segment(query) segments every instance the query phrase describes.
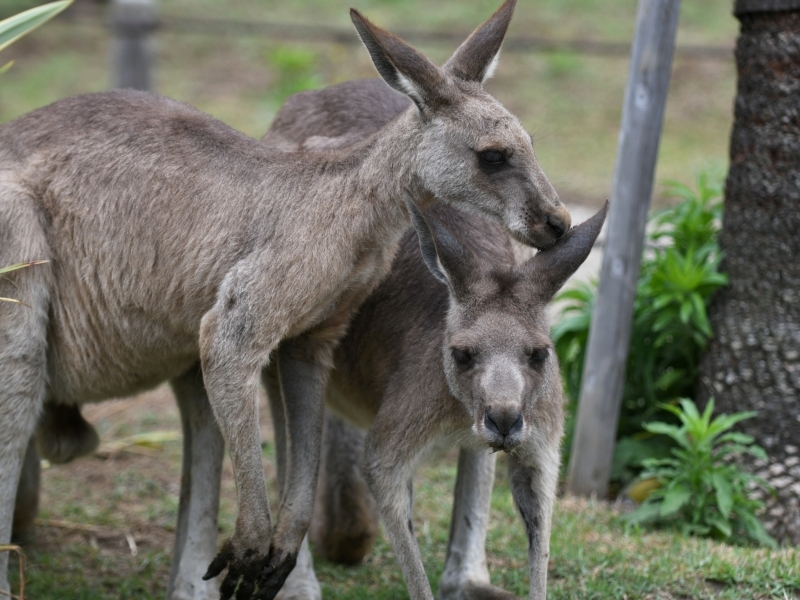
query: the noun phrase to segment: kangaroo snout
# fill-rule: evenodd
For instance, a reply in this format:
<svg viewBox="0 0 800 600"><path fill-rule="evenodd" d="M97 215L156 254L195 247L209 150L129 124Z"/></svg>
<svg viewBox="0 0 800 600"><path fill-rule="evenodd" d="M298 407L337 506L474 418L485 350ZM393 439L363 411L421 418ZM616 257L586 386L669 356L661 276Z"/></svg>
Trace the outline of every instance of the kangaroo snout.
<svg viewBox="0 0 800 600"><path fill-rule="evenodd" d="M545 201L542 194L536 193L522 209L523 219L518 223L522 226L518 229L512 227L511 231L515 238L522 243L541 249L545 249L550 247L570 230L572 222L571 217L565 206L561 203L554 191Z"/></svg>
<svg viewBox="0 0 800 600"><path fill-rule="evenodd" d="M563 214L548 215L546 218L546 222L557 238L561 238L570 227L571 220L569 215L565 210Z"/></svg>
<svg viewBox="0 0 800 600"><path fill-rule="evenodd" d="M495 449L508 451L519 444L521 440L520 432L522 431L524 420L521 412L515 409L495 409L487 408L484 417L484 426L490 437L489 445Z"/></svg>

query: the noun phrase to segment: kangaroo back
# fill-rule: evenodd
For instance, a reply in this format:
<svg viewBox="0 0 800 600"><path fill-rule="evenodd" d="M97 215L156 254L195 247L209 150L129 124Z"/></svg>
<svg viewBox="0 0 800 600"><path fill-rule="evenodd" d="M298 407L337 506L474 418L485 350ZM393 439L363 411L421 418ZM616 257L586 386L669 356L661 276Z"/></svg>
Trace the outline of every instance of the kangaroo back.
<svg viewBox="0 0 800 600"><path fill-rule="evenodd" d="M366 79L346 82L318 90L305 91L292 95L285 101L262 140L267 144L289 150L312 149L323 147L344 147L369 137L413 104L408 96L394 90L381 79Z"/></svg>

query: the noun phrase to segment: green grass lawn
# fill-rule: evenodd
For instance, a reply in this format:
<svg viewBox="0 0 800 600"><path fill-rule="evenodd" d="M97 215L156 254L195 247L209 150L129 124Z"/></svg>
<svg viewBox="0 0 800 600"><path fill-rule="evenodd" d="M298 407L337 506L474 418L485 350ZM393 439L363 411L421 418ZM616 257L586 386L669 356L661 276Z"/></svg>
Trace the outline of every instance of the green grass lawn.
<svg viewBox="0 0 800 600"><path fill-rule="evenodd" d="M714 598L735 600L800 597L800 557L795 549L778 552L748 548L737 548L669 533L626 532L615 509L603 503L561 498L556 510L552 540L549 597L556 599ZM88 533L75 537L59 548L39 549L29 549L28 597L43 600L162 598L169 567L170 538L166 523L160 547L145 545L136 557L131 556L121 534L115 542L112 532L93 546ZM415 525L424 561L434 588L443 564L454 475L453 456L440 456L425 466L418 477ZM317 568L325 599L399 599L407 597L401 575L383 535L363 567L345 568L318 561ZM492 528L487 541L492 582L525 597L527 588L525 539L520 522L514 512L505 478L499 476L494 494ZM154 498L150 489L150 508L155 516L174 512L175 497ZM76 510L66 505L63 516L77 522ZM46 510L51 519L61 515L56 506ZM41 536L55 528L45 528L36 535ZM152 541L152 532L143 534Z"/></svg>
<svg viewBox="0 0 800 600"><path fill-rule="evenodd" d="M179 441L168 441L153 448L136 446L103 458L90 458L43 470L40 523L26 547L29 563L26 574L27 597L34 600L138 600L162 598L167 582L174 525L176 521L181 448ZM774 551L725 545L712 541L693 539L671 532L652 533L624 527L618 509L607 503L561 498L556 509L551 545L549 598L569 600L714 598L734 600L800 598L800 555L797 550ZM455 475L456 451L448 450L432 455L419 471L415 484L415 532L431 582L435 590L444 560ZM492 582L525 597L527 588L526 542L521 522L514 511L507 480L503 454L499 459L487 547ZM402 576L383 533L364 565L350 569L318 561L317 569L326 599L386 600L407 598ZM104 446L140 432L179 432L177 411L166 387L138 398L88 407L85 412L101 433ZM235 486L227 460L223 475L221 537L231 534L235 512ZM263 459L269 485L274 484L270 423L262 407L262 434L267 443ZM16 559L12 559L12 585L16 585ZM136 555L132 555L128 534L136 545Z"/></svg>
<svg viewBox="0 0 800 600"><path fill-rule="evenodd" d="M565 199L597 204L609 195L628 59L569 53L505 53L489 89L517 115L534 135L537 154L547 174ZM291 91L376 75L366 52L360 46L328 43L281 43L267 38L186 34L163 30L156 35L157 91L193 104L250 135L259 137L267 128L282 99ZM13 69L2 78L0 98L0 123L65 96L109 88L111 47L108 32L99 25L103 13L92 12L95 25L66 14L8 49L3 56L17 60ZM735 82L734 62L677 58L674 67L656 178L689 180L698 169L726 164ZM354 4L381 25L391 29L447 29L467 33L499 6L499 0L440 0L434 3L417 0L296 0L288 3L262 0L162 0L157 4L164 15L330 25L351 29L347 8ZM509 35L630 42L634 30L635 0L532 0L519 3ZM737 28L729 0L694 0L683 2L678 43L733 47ZM452 44L422 45L421 49L442 63L453 50Z"/></svg>

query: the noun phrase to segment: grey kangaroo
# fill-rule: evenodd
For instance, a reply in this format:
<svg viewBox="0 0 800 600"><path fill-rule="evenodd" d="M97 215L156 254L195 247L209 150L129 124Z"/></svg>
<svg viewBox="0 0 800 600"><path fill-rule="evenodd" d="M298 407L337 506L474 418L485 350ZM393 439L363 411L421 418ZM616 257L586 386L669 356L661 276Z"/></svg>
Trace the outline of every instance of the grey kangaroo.
<svg viewBox="0 0 800 600"><path fill-rule="evenodd" d="M559 448L563 430L563 398L559 368L549 335L546 304L588 255L604 221L606 208L521 266L514 266L514 253L503 231L493 224L435 205L427 222L421 213L415 216L419 243L411 233L404 237L391 274L364 303L334 358L334 367L328 387L327 405L350 421L368 429L361 468L374 497L413 600L433 598L414 537L411 515L411 477L424 452L436 443L454 439L462 446L445 570L440 586L440 598L514 598L489 584L484 545L494 468L488 449L508 452L512 494L529 536L530 599L545 599L551 518L559 468ZM336 456L334 472L342 472L342 457L329 446L326 459ZM339 484L333 477L323 477L324 483Z"/></svg>
<svg viewBox="0 0 800 600"><path fill-rule="evenodd" d="M197 460L230 449L240 504L235 529L203 575L207 581L228 569L220 588L221 598L273 598L292 569L311 517L320 450L324 391L333 351L353 312L386 274L408 220L407 203L424 206L436 199L475 210L498 221L521 242L548 248L570 228L569 216L535 159L530 138L515 118L483 90L481 83L492 69L516 2L509 0L439 68L407 44L351 10L352 19L383 80L412 99L414 105L362 142L327 152L280 152L252 140L182 103L143 93L120 91L69 98L0 126L0 265L27 259L49 259L48 264L15 272L0 282L0 295L16 294L28 307L0 306L0 413L5 421L0 436L0 544L10 538L15 496L26 449L44 403L76 405L139 392L169 379L182 407L186 431L181 518L191 522L200 498L218 497L219 460ZM272 359L279 377L285 421L286 469L274 527L262 471L255 399L259 376ZM212 596L216 582L200 582L207 540L216 529L187 531L178 524L174 598ZM8 591L6 552L0 555L0 591ZM199 408L206 396L214 413Z"/></svg>
<svg viewBox="0 0 800 600"><path fill-rule="evenodd" d="M432 229L419 212L413 220L420 239L410 230L403 239L390 275L363 304L336 353L327 396L328 407L369 431L366 442L340 419L327 414L323 465L312 532L319 553L342 562L358 562L368 551L375 533L372 504L360 475L359 462L374 495L413 599L432 598L411 525L411 476L424 451L443 438L457 439L462 446L446 562L439 598L514 598L511 594L490 585L484 547L495 462L487 447L509 452L513 495L528 532L532 599L545 598L551 512L555 495L563 421L563 404L560 375L549 337L545 305L588 255L605 219L606 207L549 249L517 268L508 236L497 225L439 204L433 208ZM295 95L285 103L263 141L289 149L329 148L353 143L402 111L407 100L377 80L364 80ZM297 586L296 598L305 597L299 588L315 580L309 556L287 581L287 588ZM274 383L269 398L280 396Z"/></svg>

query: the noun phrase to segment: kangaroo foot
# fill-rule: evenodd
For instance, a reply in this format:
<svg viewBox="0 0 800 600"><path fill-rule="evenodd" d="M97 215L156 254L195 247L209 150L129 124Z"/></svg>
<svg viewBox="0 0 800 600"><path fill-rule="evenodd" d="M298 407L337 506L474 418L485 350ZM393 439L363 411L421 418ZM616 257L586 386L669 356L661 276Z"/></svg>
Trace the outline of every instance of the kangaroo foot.
<svg viewBox="0 0 800 600"><path fill-rule="evenodd" d="M485 582L480 582L466 581L460 586L446 590L440 589L439 600L520 600L519 597L505 590Z"/></svg>

